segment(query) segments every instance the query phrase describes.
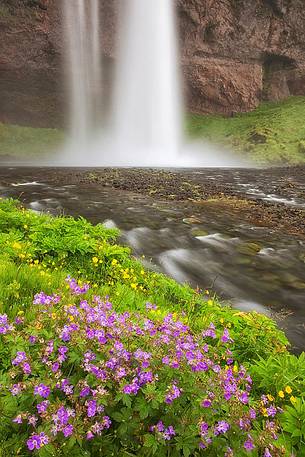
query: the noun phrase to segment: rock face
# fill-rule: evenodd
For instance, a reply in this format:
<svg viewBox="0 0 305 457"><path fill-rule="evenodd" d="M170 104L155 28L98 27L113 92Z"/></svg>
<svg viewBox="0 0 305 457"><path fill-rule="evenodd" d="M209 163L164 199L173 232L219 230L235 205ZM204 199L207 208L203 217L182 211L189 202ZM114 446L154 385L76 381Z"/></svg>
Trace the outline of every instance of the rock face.
<svg viewBox="0 0 305 457"><path fill-rule="evenodd" d="M176 0L179 19L182 67L184 72L186 97L189 110L199 113L218 113L228 115L253 109L263 100L280 100L292 95L305 95L305 15L304 0ZM0 121L39 126L61 126L64 122L64 78L62 70L63 42L61 16L62 0L0 0ZM103 43L105 58L110 67L115 58L115 36L117 4L118 0L101 0L103 15Z"/></svg>
<svg viewBox="0 0 305 457"><path fill-rule="evenodd" d="M180 22L181 26L183 67L187 83L189 108L196 112L215 112L229 115L234 112L247 111L256 107L261 100L280 100L292 95L305 95L305 9L303 0L178 0Z"/></svg>

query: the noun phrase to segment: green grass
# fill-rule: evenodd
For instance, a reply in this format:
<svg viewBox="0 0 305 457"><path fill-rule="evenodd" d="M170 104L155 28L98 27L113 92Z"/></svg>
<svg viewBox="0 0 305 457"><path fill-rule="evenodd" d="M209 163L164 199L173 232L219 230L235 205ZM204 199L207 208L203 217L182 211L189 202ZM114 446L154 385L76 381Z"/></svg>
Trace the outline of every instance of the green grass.
<svg viewBox="0 0 305 457"><path fill-rule="evenodd" d="M187 133L191 138L208 140L212 143L220 145L230 149L247 158L251 159L258 164L296 164L305 163L305 97L292 97L288 100L278 103L265 103L253 112L237 115L232 118L226 118L221 116L209 115L205 116L193 114L187 116ZM65 136L63 131L55 129L34 128L0 124L0 155L6 155L18 157L33 156L40 154L45 154L57 148L64 140Z"/></svg>
<svg viewBox="0 0 305 457"><path fill-rule="evenodd" d="M34 128L2 124L0 122L0 156L5 155L21 157L25 156L29 157L38 155L39 154L45 154L54 150L64 141L64 133L61 131L56 129Z"/></svg>
<svg viewBox="0 0 305 457"><path fill-rule="evenodd" d="M191 137L205 139L211 142L226 146L252 159L259 164L276 164L280 163L291 164L305 163L305 97L293 97L285 101L278 103L265 103L253 112L237 115L231 118L226 118L219 116L212 116L190 115L187 120L187 130Z"/></svg>

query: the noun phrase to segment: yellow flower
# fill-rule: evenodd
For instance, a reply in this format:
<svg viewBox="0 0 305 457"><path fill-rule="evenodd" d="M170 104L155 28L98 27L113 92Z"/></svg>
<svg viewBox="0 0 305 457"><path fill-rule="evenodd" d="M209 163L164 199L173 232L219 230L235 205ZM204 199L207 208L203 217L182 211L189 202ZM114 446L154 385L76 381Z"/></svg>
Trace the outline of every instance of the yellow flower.
<svg viewBox="0 0 305 457"><path fill-rule="evenodd" d="M292 390L290 386L288 386L290 385L286 386L285 391L287 394L291 394L292 392Z"/></svg>
<svg viewBox="0 0 305 457"><path fill-rule="evenodd" d="M37 265L39 264L39 260L37 258L35 261L34 259L34 264Z"/></svg>
<svg viewBox="0 0 305 457"><path fill-rule="evenodd" d="M25 223L23 227L25 228L23 229L28 229L28 225L26 224Z"/></svg>
<svg viewBox="0 0 305 457"><path fill-rule="evenodd" d="M292 396L290 398L290 402L293 404L295 404L297 401L296 397Z"/></svg>
<svg viewBox="0 0 305 457"><path fill-rule="evenodd" d="M136 283L132 283L131 286L132 289L136 290L138 286Z"/></svg>
<svg viewBox="0 0 305 457"><path fill-rule="evenodd" d="M284 392L282 390L278 392L278 396L281 398L284 398L285 396Z"/></svg>
<svg viewBox="0 0 305 457"><path fill-rule="evenodd" d="M12 246L14 249L21 249L22 246L21 245L19 242L14 242Z"/></svg>
<svg viewBox="0 0 305 457"><path fill-rule="evenodd" d="M92 261L95 265L99 262L99 259L96 257L94 257L93 256Z"/></svg>
<svg viewBox="0 0 305 457"><path fill-rule="evenodd" d="M224 323L224 319L222 317L220 320L221 325L222 324Z"/></svg>
<svg viewBox="0 0 305 457"><path fill-rule="evenodd" d="M111 263L112 266L114 266L118 264L118 261L115 259L113 259Z"/></svg>
<svg viewBox="0 0 305 457"><path fill-rule="evenodd" d="M272 395L268 394L267 397L270 402L274 401L274 397Z"/></svg>
<svg viewBox="0 0 305 457"><path fill-rule="evenodd" d="M266 408L262 408L262 413L264 417L268 417L267 410Z"/></svg>
<svg viewBox="0 0 305 457"><path fill-rule="evenodd" d="M36 329L41 329L42 328L42 324L38 322L35 326Z"/></svg>
<svg viewBox="0 0 305 457"><path fill-rule="evenodd" d="M52 313L52 316L51 316L53 320L56 320L57 316L57 314L56 313Z"/></svg>
<svg viewBox="0 0 305 457"><path fill-rule="evenodd" d="M141 270L141 275L144 276L145 275L145 271L143 270Z"/></svg>
<svg viewBox="0 0 305 457"><path fill-rule="evenodd" d="M237 373L238 372L238 368L237 365L234 365L233 370L234 373Z"/></svg>

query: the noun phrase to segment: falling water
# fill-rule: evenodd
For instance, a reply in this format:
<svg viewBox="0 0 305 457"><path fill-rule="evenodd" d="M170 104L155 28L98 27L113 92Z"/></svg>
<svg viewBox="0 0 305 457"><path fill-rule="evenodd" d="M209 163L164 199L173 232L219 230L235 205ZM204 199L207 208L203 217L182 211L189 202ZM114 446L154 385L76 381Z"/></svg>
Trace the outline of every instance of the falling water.
<svg viewBox="0 0 305 457"><path fill-rule="evenodd" d="M130 155L140 164L144 162L159 163L159 155L164 163L164 153L170 163L180 148L182 127L182 99L180 89L177 42L174 4L174 0L123 0L121 32L119 44L119 58L117 69L116 85L114 91L114 135L118 152L122 158Z"/></svg>
<svg viewBox="0 0 305 457"><path fill-rule="evenodd" d="M120 23L118 29L118 55L115 63L116 75L112 92L112 107L107 116L101 116L102 101L101 48L101 30L99 4L102 0L64 0L65 18L65 28L67 47L67 70L70 95L70 139L64 152L56 157L56 164L87 166L168 166L172 167L225 166L237 164L227 153L222 154L206 145L190 146L185 144L183 136L183 104L180 80L178 41L175 19L175 0L120 0Z"/></svg>
<svg viewBox="0 0 305 457"><path fill-rule="evenodd" d="M99 110L101 87L101 57L100 34L99 7L99 0L64 0L65 14L65 28L68 52L67 53L68 84L70 93L70 124L71 136L73 143L85 148L91 139L94 127L99 116Z"/></svg>

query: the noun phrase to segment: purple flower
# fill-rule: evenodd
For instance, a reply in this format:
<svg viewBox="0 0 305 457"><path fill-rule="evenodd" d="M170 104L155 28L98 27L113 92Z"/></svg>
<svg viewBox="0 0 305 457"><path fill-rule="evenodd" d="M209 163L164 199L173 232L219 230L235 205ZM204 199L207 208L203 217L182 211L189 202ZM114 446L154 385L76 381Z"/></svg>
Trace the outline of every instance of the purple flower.
<svg viewBox="0 0 305 457"><path fill-rule="evenodd" d="M230 338L229 332L227 328L225 328L222 336L221 337L221 342L226 343L233 342L232 338Z"/></svg>
<svg viewBox="0 0 305 457"><path fill-rule="evenodd" d="M180 389L175 385L177 384L173 384L169 389L167 392L166 398L165 399L165 403L170 404L176 399L180 397L181 395L181 389Z"/></svg>
<svg viewBox="0 0 305 457"><path fill-rule="evenodd" d="M80 395L79 393L80 398L83 398L90 395L91 391L90 387L87 386L85 387L81 390Z"/></svg>
<svg viewBox="0 0 305 457"><path fill-rule="evenodd" d="M164 425L162 421L159 421L156 426L157 431L159 432L163 432L165 429Z"/></svg>
<svg viewBox="0 0 305 457"><path fill-rule="evenodd" d="M226 433L230 428L230 426L226 421L222 420L217 423L214 428L214 434L215 436Z"/></svg>
<svg viewBox="0 0 305 457"><path fill-rule="evenodd" d="M136 395L138 392L140 388L137 378L136 378L131 382L133 383L124 386L123 389L123 393L127 394L128 395Z"/></svg>
<svg viewBox="0 0 305 457"><path fill-rule="evenodd" d="M37 410L39 414L41 414L45 413L50 403L48 400L46 400L38 404L37 405Z"/></svg>
<svg viewBox="0 0 305 457"><path fill-rule="evenodd" d="M200 430L200 435L206 435L208 431L209 427L209 426L206 422L202 422L199 424Z"/></svg>
<svg viewBox="0 0 305 457"><path fill-rule="evenodd" d="M48 398L51 392L51 388L41 383L37 387L36 385L34 389L34 393L35 395L39 395L43 398Z"/></svg>
<svg viewBox="0 0 305 457"><path fill-rule="evenodd" d="M87 416L90 417L94 417L96 415L97 409L97 402L94 400L92 400L88 402L87 409Z"/></svg>
<svg viewBox="0 0 305 457"><path fill-rule="evenodd" d="M70 424L66 426L63 429L63 433L66 438L72 435L73 431L74 430L73 425Z"/></svg>
<svg viewBox="0 0 305 457"><path fill-rule="evenodd" d="M36 449L39 449L45 445L49 443L49 439L47 435L43 432L42 432L38 435L32 435L27 441L27 446L30 451L32 451Z"/></svg>
<svg viewBox="0 0 305 457"><path fill-rule="evenodd" d="M248 404L249 402L249 396L247 392L242 392L239 396L239 398L240 402L244 404Z"/></svg>
<svg viewBox="0 0 305 457"><path fill-rule="evenodd" d="M250 418L254 420L255 418L256 420L256 411L252 408L250 408L249 413Z"/></svg>
<svg viewBox="0 0 305 457"><path fill-rule="evenodd" d="M65 279L68 284L70 288L71 293L74 295L79 295L86 294L90 287L88 284L84 284L83 286L80 286L75 279L69 276Z"/></svg>
<svg viewBox="0 0 305 457"><path fill-rule="evenodd" d="M22 367L24 374L28 374L27 375L31 374L31 367L29 363L25 362Z"/></svg>
<svg viewBox="0 0 305 457"><path fill-rule="evenodd" d="M10 391L14 397L15 396L18 395L22 390L21 384L19 382L18 384L14 384L10 390Z"/></svg>
<svg viewBox="0 0 305 457"><path fill-rule="evenodd" d="M249 434L247 439L244 444L244 448L248 451L252 451L255 447L254 443L253 442L252 438Z"/></svg>
<svg viewBox="0 0 305 457"><path fill-rule="evenodd" d="M15 359L12 360L12 365L16 365L17 366L26 361L27 359L26 353L22 351L18 351L16 355Z"/></svg>
<svg viewBox="0 0 305 457"><path fill-rule="evenodd" d="M166 440L170 440L174 435L175 437L176 433L173 427L174 426L170 426L166 428L163 433L163 438Z"/></svg>
<svg viewBox="0 0 305 457"><path fill-rule="evenodd" d="M94 434L90 431L86 434L86 439L89 440L93 439L94 438Z"/></svg>
<svg viewBox="0 0 305 457"><path fill-rule="evenodd" d="M273 406L269 406L271 407L267 408L266 412L267 412L268 417L275 417L277 413L277 409Z"/></svg>
<svg viewBox="0 0 305 457"><path fill-rule="evenodd" d="M21 424L23 422L22 417L20 414L14 419L13 420L14 423Z"/></svg>
<svg viewBox="0 0 305 457"><path fill-rule="evenodd" d="M208 329L203 332L202 335L204 337L210 337L214 339L216 338L215 325L212 323L211 323L208 328Z"/></svg>
<svg viewBox="0 0 305 457"><path fill-rule="evenodd" d="M201 404L202 407L207 408L211 407L212 403L213 402L209 399L205 399Z"/></svg>
<svg viewBox="0 0 305 457"><path fill-rule="evenodd" d="M272 455L267 447L264 452L264 457L272 457Z"/></svg>
<svg viewBox="0 0 305 457"><path fill-rule="evenodd" d="M37 337L32 335L30 336L29 337L29 341L31 344L35 344L37 340Z"/></svg>

